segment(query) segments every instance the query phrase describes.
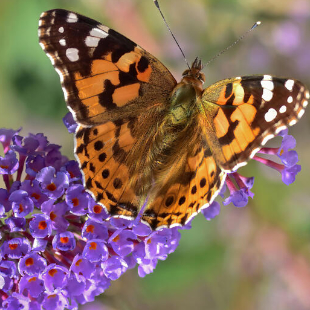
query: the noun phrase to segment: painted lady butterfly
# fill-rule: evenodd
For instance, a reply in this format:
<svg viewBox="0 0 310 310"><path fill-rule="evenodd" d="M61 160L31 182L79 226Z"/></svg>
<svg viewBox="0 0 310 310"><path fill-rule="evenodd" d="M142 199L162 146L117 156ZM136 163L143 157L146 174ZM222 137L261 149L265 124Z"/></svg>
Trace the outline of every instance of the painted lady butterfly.
<svg viewBox="0 0 310 310"><path fill-rule="evenodd" d="M84 185L96 200L113 216L133 219L144 206L142 219L154 229L184 225L203 208L207 207L218 194L228 173L245 164L266 142L288 126L294 125L303 115L309 99L309 92L302 83L296 80L279 78L268 75L239 77L222 80L203 90L202 86L205 79L200 59L195 59L190 69L184 72L181 82L177 83L167 68L153 56L129 39L91 19L62 9L46 11L40 16L39 35L40 44L59 74L66 101L78 124L75 134L75 154L84 176Z"/></svg>

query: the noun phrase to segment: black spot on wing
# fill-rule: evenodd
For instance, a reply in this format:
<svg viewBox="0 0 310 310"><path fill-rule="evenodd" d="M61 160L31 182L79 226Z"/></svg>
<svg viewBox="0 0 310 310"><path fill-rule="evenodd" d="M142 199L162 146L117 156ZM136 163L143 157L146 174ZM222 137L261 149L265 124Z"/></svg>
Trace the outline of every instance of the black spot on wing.
<svg viewBox="0 0 310 310"><path fill-rule="evenodd" d="M232 83L228 83L226 86L225 93L225 98L228 98L232 93L233 88L233 84Z"/></svg>

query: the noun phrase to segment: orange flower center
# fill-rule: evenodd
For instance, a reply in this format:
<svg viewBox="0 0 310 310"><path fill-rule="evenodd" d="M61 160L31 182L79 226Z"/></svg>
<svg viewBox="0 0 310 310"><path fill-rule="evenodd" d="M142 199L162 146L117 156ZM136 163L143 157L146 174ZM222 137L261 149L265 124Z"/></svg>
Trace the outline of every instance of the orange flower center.
<svg viewBox="0 0 310 310"><path fill-rule="evenodd" d="M79 199L75 198L73 198L72 201L74 207L78 206L79 204Z"/></svg>
<svg viewBox="0 0 310 310"><path fill-rule="evenodd" d="M88 225L86 229L86 232L89 232L93 233L94 231L94 225Z"/></svg>
<svg viewBox="0 0 310 310"><path fill-rule="evenodd" d="M55 277L54 276L57 272L57 270L56 269L52 269L51 270L50 269L48 273L51 277Z"/></svg>
<svg viewBox="0 0 310 310"><path fill-rule="evenodd" d="M28 258L27 260L26 258L25 265L27 266L31 266L35 263L34 262L33 258Z"/></svg>
<svg viewBox="0 0 310 310"><path fill-rule="evenodd" d="M91 250L95 250L97 247L97 243L93 242L91 242L90 245L89 249Z"/></svg>
<svg viewBox="0 0 310 310"><path fill-rule="evenodd" d="M54 183L50 183L52 184L47 185L46 189L48 189L50 191L55 191L57 187L56 186Z"/></svg>
<svg viewBox="0 0 310 310"><path fill-rule="evenodd" d="M15 250L18 246L18 244L9 244L9 247L11 250Z"/></svg>
<svg viewBox="0 0 310 310"><path fill-rule="evenodd" d="M47 226L47 223L44 221L40 221L38 227L40 230L44 230Z"/></svg>
<svg viewBox="0 0 310 310"><path fill-rule="evenodd" d="M69 239L68 237L61 237L60 240L60 242L65 244L68 243Z"/></svg>
<svg viewBox="0 0 310 310"><path fill-rule="evenodd" d="M97 214L100 214L102 211L102 207L99 205L95 205L93 208L93 212Z"/></svg>

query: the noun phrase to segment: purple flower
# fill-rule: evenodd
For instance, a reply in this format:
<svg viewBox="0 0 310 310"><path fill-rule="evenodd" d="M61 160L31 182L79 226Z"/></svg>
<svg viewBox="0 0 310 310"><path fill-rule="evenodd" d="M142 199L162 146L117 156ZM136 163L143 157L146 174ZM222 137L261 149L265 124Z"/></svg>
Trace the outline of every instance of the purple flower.
<svg viewBox="0 0 310 310"><path fill-rule="evenodd" d="M20 187L20 190L24 190L25 191L29 194L29 198L31 198L34 204L37 208L40 208L41 204L47 200L48 198L42 191L42 190L39 184L36 180L30 181L32 180L26 180L24 181L23 181Z"/></svg>
<svg viewBox="0 0 310 310"><path fill-rule="evenodd" d="M26 155L32 155L37 154L43 151L45 145L48 143L45 137L41 134L34 135L30 134L29 136L24 138L18 135L13 136L12 140L13 142L13 146L12 144L11 149L21 154Z"/></svg>
<svg viewBox="0 0 310 310"><path fill-rule="evenodd" d="M26 173L30 176L34 178L40 170L44 168L45 166L45 159L44 157L40 155L35 155L37 156L30 155L32 156L27 157L26 162Z"/></svg>
<svg viewBox="0 0 310 310"><path fill-rule="evenodd" d="M144 260L144 262L140 264L139 263L138 269L138 273L140 277L144 277L148 274L152 273L156 267L157 265L158 260L156 259L146 259L148 260Z"/></svg>
<svg viewBox="0 0 310 310"><path fill-rule="evenodd" d="M0 128L0 141L2 144L4 150L4 154L7 153L8 150L12 140L13 136L20 132L21 128L20 128L17 130L8 129L4 128Z"/></svg>
<svg viewBox="0 0 310 310"><path fill-rule="evenodd" d="M88 207L89 217L95 221L101 223L109 217L108 213L107 213L105 208L92 199L90 199L89 205Z"/></svg>
<svg viewBox="0 0 310 310"><path fill-rule="evenodd" d="M210 220L214 218L218 215L219 215L220 211L220 204L217 202L215 201L212 203L206 208L202 210L202 213L207 220Z"/></svg>
<svg viewBox="0 0 310 310"><path fill-rule="evenodd" d="M31 247L30 243L29 243L28 239L22 238L14 238L12 239L4 242L1 247L1 257L4 258L7 256L10 259L18 259L25 255L30 251Z"/></svg>
<svg viewBox="0 0 310 310"><path fill-rule="evenodd" d="M9 199L12 203L12 208L15 217L24 217L30 213L34 210L34 205L33 201L29 198L29 194L25 191L21 190L16 190L10 195Z"/></svg>
<svg viewBox="0 0 310 310"><path fill-rule="evenodd" d="M31 220L29 224L29 229L32 236L36 238L45 238L46 236L50 236L52 232L52 224L50 219L47 215L43 214L35 214Z"/></svg>
<svg viewBox="0 0 310 310"><path fill-rule="evenodd" d="M295 165L298 161L298 155L296 151L292 150L286 152L284 152L280 155L279 156L279 157L284 165L286 166L284 167L291 167Z"/></svg>
<svg viewBox="0 0 310 310"><path fill-rule="evenodd" d="M63 172L67 172L68 176L69 176L70 182L79 181L82 179L82 175L77 162L73 160L66 162L65 165L61 167L60 171Z"/></svg>
<svg viewBox="0 0 310 310"><path fill-rule="evenodd" d="M79 253L73 260L72 262L71 269L77 276L82 277L85 279L89 279L95 271L96 268L94 263L92 263L87 259L83 258Z"/></svg>
<svg viewBox="0 0 310 310"><path fill-rule="evenodd" d="M54 236L52 244L54 249L57 250L55 249L62 251L70 251L74 249L76 245L76 241L72 232L68 231L62 233L60 233Z"/></svg>
<svg viewBox="0 0 310 310"><path fill-rule="evenodd" d="M42 212L49 216L52 222L52 228L59 233L61 232L65 232L67 229L69 225L69 223L64 217L68 210L69 209L65 201L57 203L56 202L55 200L49 200L45 202L44 202L41 207Z"/></svg>
<svg viewBox="0 0 310 310"><path fill-rule="evenodd" d="M140 221L137 225L133 226L132 231L138 236L144 236L142 237L150 235L152 231L151 232L151 228L147 225L141 222Z"/></svg>
<svg viewBox="0 0 310 310"><path fill-rule="evenodd" d="M34 275L38 274L44 270L46 268L47 264L46 259L45 259L37 253L33 252L30 252L20 259L18 266L19 273L22 275L26 274L31 276Z"/></svg>
<svg viewBox="0 0 310 310"><path fill-rule="evenodd" d="M243 207L247 205L248 201L248 197L251 197L252 193L246 188L242 188L242 189L232 192L228 198L227 198L223 201L223 205L229 205L227 204L232 203L237 207Z"/></svg>
<svg viewBox="0 0 310 310"><path fill-rule="evenodd" d="M70 210L73 214L81 216L81 215L85 215L88 209L88 206L90 202L90 197L88 193L87 194L83 186L79 184L72 184L68 189L66 194L66 198L67 206L68 204Z"/></svg>
<svg viewBox="0 0 310 310"><path fill-rule="evenodd" d="M249 197L253 198L254 194L250 191L250 188L252 188L254 180L253 178L247 178L242 176L235 172L230 174L229 174L226 179L226 184L228 189L230 193L229 197L228 197L223 201L223 205L229 205L227 204L232 203L237 207L243 207L247 205ZM234 179L235 183L233 181Z"/></svg>
<svg viewBox="0 0 310 310"><path fill-rule="evenodd" d="M77 275L73 273L71 273L68 278L67 286L66 287L66 291L69 295L70 297L77 296L83 294L84 291L86 286L86 282L84 278L84 280L79 279Z"/></svg>
<svg viewBox="0 0 310 310"><path fill-rule="evenodd" d="M54 293L50 294L45 295L42 304L44 310L60 310L64 309L68 307L68 301L66 297L63 294L59 293L56 294Z"/></svg>
<svg viewBox="0 0 310 310"><path fill-rule="evenodd" d="M105 240L109 238L108 226L94 221L92 219L88 219L85 223L83 227L82 234L83 237L88 239L89 240L93 239L97 239L97 238Z"/></svg>
<svg viewBox="0 0 310 310"><path fill-rule="evenodd" d="M77 126L78 126L73 117L72 113L70 112L68 112L63 119L63 122L64 124L67 128L69 133L75 133Z"/></svg>
<svg viewBox="0 0 310 310"><path fill-rule="evenodd" d="M0 205L4 207L5 211L5 212L9 212L11 209L11 202L9 200L9 194L7 190L5 189L0 188Z"/></svg>
<svg viewBox="0 0 310 310"><path fill-rule="evenodd" d="M65 173L61 172L57 172L55 177L55 172L56 172L54 167L45 167L37 174L36 179L39 182L43 192L50 198L55 199L59 198L63 195L65 190L67 189L69 185L69 181L68 177Z"/></svg>
<svg viewBox="0 0 310 310"><path fill-rule="evenodd" d="M131 253L134 249L134 243L136 239L136 235L130 230L122 230L115 235L113 234L109 240L109 242L112 246L113 250L120 256L122 257L126 256Z"/></svg>
<svg viewBox="0 0 310 310"><path fill-rule="evenodd" d="M282 177L282 181L287 185L288 185L294 182L295 180L296 175L301 171L301 166L299 165L294 165L294 166L286 168L286 167L281 171Z"/></svg>
<svg viewBox="0 0 310 310"><path fill-rule="evenodd" d="M93 239L89 241L85 245L82 256L91 262L95 262L104 261L108 258L108 251L107 246L106 246L104 241L100 239Z"/></svg>
<svg viewBox="0 0 310 310"><path fill-rule="evenodd" d="M19 166L19 163L16 157L16 155L13 151L9 151L4 155L6 156L2 157L0 155L0 174L7 174L9 175L14 174L17 170Z"/></svg>
<svg viewBox="0 0 310 310"><path fill-rule="evenodd" d="M24 231L26 226L26 219L24 218L8 217L10 218L5 219L5 224L9 227L11 232Z"/></svg>
<svg viewBox="0 0 310 310"><path fill-rule="evenodd" d="M42 273L42 278L44 282L44 284L46 288L49 292L53 292L56 289L60 289L67 285L68 277L68 269L62 266L61 266L54 264L50 264L50 265L46 267L44 271Z"/></svg>
<svg viewBox="0 0 310 310"><path fill-rule="evenodd" d="M20 292L25 293L25 291L27 291L31 297L36 298L44 291L44 285L43 280L36 276L31 275L26 275L22 277L19 283L19 286Z"/></svg>
<svg viewBox="0 0 310 310"><path fill-rule="evenodd" d="M128 266L125 260L120 257L116 256L112 256L112 257L102 263L102 268L104 273L106 277L112 280L116 280L117 279L127 270Z"/></svg>

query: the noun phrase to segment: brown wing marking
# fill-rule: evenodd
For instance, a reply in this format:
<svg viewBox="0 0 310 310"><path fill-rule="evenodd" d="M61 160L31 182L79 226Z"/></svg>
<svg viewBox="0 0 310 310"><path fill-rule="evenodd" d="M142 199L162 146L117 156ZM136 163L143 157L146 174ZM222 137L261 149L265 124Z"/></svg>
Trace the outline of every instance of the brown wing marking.
<svg viewBox="0 0 310 310"><path fill-rule="evenodd" d="M180 178L173 184L169 186L169 179L165 181L167 186L164 185L156 197L148 206L142 218L145 221L154 229L158 229L161 227L167 227L182 226L189 222L201 209L207 207L214 199L217 195L225 179L226 175L218 166L211 155L210 150L202 149L200 145L200 151L198 148L195 155L187 158L180 174ZM173 171L176 167L171 168Z"/></svg>

